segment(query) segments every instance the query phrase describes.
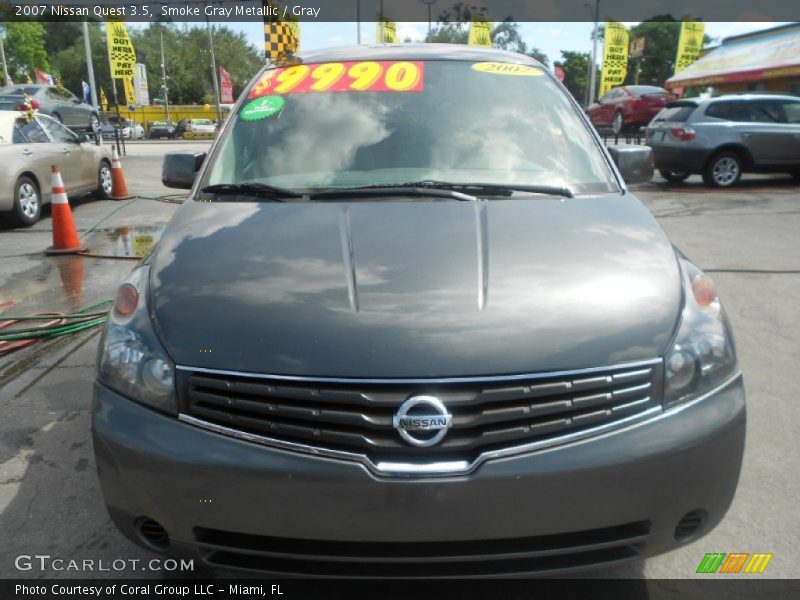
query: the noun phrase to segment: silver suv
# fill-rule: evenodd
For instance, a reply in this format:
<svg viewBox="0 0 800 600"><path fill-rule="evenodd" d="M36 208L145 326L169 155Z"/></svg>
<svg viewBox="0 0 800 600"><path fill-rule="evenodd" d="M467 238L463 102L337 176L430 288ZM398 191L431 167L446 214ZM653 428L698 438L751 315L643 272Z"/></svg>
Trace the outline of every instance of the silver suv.
<svg viewBox="0 0 800 600"><path fill-rule="evenodd" d="M723 96L706 99L686 99L669 103L651 120L646 132L646 143L653 149L655 165L664 178L672 182L681 182L694 173L701 174L707 186L726 187L735 185L743 172L787 172L800 179L800 98L777 95L748 94Z"/></svg>

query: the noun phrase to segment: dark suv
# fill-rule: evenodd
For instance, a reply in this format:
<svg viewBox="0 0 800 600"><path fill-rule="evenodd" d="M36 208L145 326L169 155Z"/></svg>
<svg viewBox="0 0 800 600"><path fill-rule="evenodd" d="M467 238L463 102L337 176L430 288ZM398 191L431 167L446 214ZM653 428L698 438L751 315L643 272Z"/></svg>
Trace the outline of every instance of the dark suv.
<svg viewBox="0 0 800 600"><path fill-rule="evenodd" d="M116 524L128 537L156 551L193 556L210 565L283 573L343 576L516 575L605 565L668 551L703 536L724 518L737 484L745 437L745 395L729 325L710 278L675 249L657 222L625 185L649 180L654 170L647 146L605 147L576 101L540 63L521 54L463 46L402 44L310 52L262 69L244 92L207 156L200 152L167 154L161 180L171 187L193 188L152 252L121 287L100 344L93 414L94 448L105 501Z"/></svg>
<svg viewBox="0 0 800 600"><path fill-rule="evenodd" d="M800 179L800 98L788 96L751 94L722 96L709 99L687 99L670 103L652 119L647 129L645 142L654 150L655 166L667 180L675 182L683 181L692 173L702 174L705 183L710 186L725 187L736 185L743 172L765 173L788 172Z"/></svg>

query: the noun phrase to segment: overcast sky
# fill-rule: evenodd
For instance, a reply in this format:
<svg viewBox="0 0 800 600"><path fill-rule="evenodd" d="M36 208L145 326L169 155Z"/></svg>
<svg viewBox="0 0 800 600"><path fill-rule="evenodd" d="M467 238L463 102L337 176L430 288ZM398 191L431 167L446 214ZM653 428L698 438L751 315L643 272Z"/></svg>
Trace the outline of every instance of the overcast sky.
<svg viewBox="0 0 800 600"><path fill-rule="evenodd" d="M549 56L551 64L560 58L560 50L591 52L592 22L529 22L520 24L520 30L523 38L529 46L537 47ZM304 22L301 26L301 51L334 46L357 44L357 28L355 23ZM765 29L783 24L772 22L708 22L706 26L706 33L719 42L722 38L743 33ZM263 27L258 23L226 23L237 31L243 31L251 42L260 49L263 48ZM427 23L402 23L398 24L398 36L402 40L408 37L414 40L422 40L427 30ZM375 42L376 28L374 22L361 22L361 43L371 43Z"/></svg>

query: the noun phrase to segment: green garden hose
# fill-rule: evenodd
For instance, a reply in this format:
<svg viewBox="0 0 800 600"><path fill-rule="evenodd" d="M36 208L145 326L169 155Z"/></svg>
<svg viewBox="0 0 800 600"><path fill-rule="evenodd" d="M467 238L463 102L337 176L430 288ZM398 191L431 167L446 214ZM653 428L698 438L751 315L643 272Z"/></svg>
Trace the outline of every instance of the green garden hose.
<svg viewBox="0 0 800 600"><path fill-rule="evenodd" d="M112 303L114 298L107 298L91 304L74 313L68 314L53 312L16 316L0 316L0 330L17 322L47 320L52 322L43 326L12 330L4 333L0 333L0 354L29 345L37 340L54 338L75 333L101 325L106 321L108 312L91 310Z"/></svg>

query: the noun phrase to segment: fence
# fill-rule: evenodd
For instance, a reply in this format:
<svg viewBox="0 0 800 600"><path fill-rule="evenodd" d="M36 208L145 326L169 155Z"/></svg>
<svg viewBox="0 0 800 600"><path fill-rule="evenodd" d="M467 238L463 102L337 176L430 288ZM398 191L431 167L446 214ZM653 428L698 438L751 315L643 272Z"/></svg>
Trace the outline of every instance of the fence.
<svg viewBox="0 0 800 600"><path fill-rule="evenodd" d="M621 134L611 134L608 130L599 131L605 145L633 144L640 145L645 143L646 137L645 132L646 128L641 126L638 130L634 131L629 130Z"/></svg>

